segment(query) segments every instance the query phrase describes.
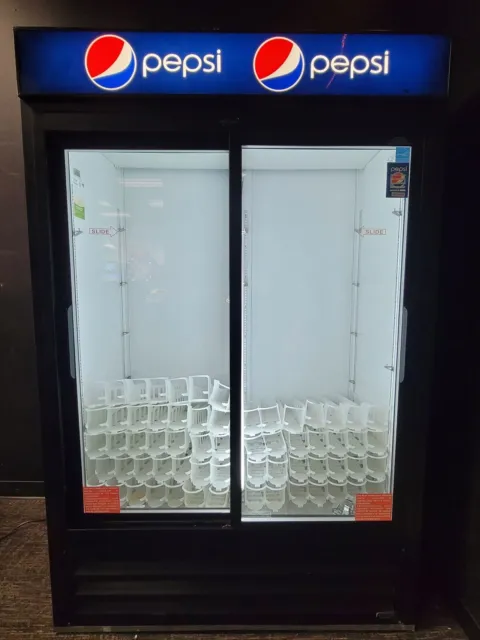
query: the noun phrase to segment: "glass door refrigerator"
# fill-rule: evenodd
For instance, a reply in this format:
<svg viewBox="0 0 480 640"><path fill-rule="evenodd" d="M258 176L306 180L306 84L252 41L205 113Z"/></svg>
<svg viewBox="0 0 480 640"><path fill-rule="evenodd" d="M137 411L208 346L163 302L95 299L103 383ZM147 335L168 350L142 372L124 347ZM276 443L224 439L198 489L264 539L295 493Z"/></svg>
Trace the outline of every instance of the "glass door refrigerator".
<svg viewBox="0 0 480 640"><path fill-rule="evenodd" d="M430 411L442 184L442 137L448 81L449 42L441 36L121 33L17 29L16 44L24 139L54 618L57 628L111 630L184 629L411 628L415 623L418 601L424 460Z"/></svg>

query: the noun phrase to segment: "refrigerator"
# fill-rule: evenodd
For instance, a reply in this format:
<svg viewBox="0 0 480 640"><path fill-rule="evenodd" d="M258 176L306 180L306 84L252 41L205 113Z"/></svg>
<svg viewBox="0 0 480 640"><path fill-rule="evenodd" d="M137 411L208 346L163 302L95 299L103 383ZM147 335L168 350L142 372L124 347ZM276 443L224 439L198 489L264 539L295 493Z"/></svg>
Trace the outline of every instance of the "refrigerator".
<svg viewBox="0 0 480 640"><path fill-rule="evenodd" d="M417 620L421 558L422 496L433 370L443 178L443 136L448 90L449 40L434 35L99 32L18 28L15 37L23 129L54 624L68 630L275 630L327 628L410 629Z"/></svg>

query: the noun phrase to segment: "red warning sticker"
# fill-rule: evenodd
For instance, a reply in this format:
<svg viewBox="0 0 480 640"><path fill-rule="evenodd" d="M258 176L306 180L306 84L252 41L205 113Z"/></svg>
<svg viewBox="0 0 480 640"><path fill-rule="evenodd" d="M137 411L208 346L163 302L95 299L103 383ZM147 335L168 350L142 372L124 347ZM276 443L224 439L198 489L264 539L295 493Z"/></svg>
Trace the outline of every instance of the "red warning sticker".
<svg viewBox="0 0 480 640"><path fill-rule="evenodd" d="M389 493L383 494L356 494L355 521L392 521L393 494Z"/></svg>
<svg viewBox="0 0 480 640"><path fill-rule="evenodd" d="M84 513L101 513L105 514L112 513L120 513L120 498L119 487L83 487Z"/></svg>

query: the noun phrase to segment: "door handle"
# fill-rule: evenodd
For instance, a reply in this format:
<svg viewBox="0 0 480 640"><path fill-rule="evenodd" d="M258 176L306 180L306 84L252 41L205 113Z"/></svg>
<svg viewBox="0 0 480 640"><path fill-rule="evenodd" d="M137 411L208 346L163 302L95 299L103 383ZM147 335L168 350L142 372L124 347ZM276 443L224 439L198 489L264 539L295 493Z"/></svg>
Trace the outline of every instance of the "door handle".
<svg viewBox="0 0 480 640"><path fill-rule="evenodd" d="M403 307L402 314L402 322L400 342L399 369L399 383L402 383L404 381L405 373L406 351L407 335L408 315L408 311L406 307Z"/></svg>
<svg viewBox="0 0 480 640"><path fill-rule="evenodd" d="M68 337L69 361L70 374L73 380L76 378L75 353L74 325L73 320L73 308L71 304L67 310Z"/></svg>

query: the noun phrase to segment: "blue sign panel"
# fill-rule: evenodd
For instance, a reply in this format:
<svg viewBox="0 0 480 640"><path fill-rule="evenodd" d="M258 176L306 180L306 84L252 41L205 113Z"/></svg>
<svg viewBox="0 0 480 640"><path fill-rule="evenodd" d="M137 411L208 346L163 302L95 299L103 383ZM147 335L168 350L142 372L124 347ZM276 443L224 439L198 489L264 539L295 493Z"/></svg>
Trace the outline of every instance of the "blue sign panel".
<svg viewBox="0 0 480 640"><path fill-rule="evenodd" d="M136 32L104 33L84 31L36 30L20 29L15 32L19 73L19 90L21 95L60 94L261 94L406 96L447 95L450 41L442 36L375 34L334 35L294 34L277 36L265 34L187 33L154 33Z"/></svg>

